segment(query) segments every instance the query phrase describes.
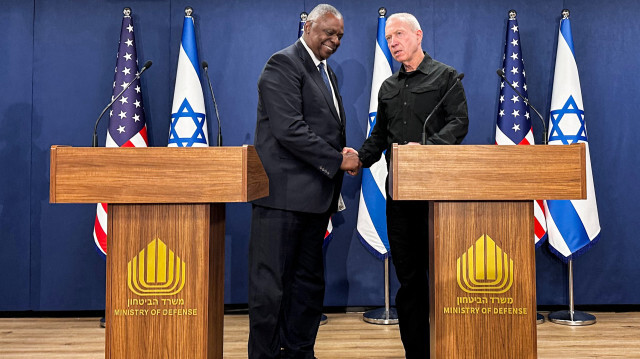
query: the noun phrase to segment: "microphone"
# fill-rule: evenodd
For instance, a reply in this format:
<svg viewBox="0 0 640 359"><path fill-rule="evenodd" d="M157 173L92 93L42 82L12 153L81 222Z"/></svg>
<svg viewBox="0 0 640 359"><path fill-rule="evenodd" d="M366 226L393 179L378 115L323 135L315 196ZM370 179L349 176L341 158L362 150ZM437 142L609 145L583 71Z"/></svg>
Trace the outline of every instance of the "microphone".
<svg viewBox="0 0 640 359"><path fill-rule="evenodd" d="M426 126L429 120L442 104L444 100L450 93L457 84L463 79L464 75L464 73L460 73L456 78L455 83L451 86L440 100L432 110L427 117L423 125L422 138L421 144L426 146L427 141L426 130Z"/></svg>
<svg viewBox="0 0 640 359"><path fill-rule="evenodd" d="M507 79L503 70L499 68L496 72L504 81L504 82L508 84L510 88L512 88L516 93L537 115L540 119L543 127L543 144L548 144L547 133L547 129L546 124L542 116L529 102L529 100L522 95Z"/></svg>
<svg viewBox="0 0 640 359"><path fill-rule="evenodd" d="M97 127L99 122L101 118L104 114L123 94L135 81L139 79L143 72L152 66L152 61L147 61L142 68L134 78L134 79L127 83L123 90L105 107L98 118L95 123L93 136L92 141L92 147L98 147L97 131Z"/></svg>
<svg viewBox="0 0 640 359"><path fill-rule="evenodd" d="M220 119L214 93L212 87L209 77L208 72L208 63L205 61L203 61L202 64L208 83L213 101L215 111L218 124L217 142L217 146L222 146L222 139L221 126Z"/></svg>

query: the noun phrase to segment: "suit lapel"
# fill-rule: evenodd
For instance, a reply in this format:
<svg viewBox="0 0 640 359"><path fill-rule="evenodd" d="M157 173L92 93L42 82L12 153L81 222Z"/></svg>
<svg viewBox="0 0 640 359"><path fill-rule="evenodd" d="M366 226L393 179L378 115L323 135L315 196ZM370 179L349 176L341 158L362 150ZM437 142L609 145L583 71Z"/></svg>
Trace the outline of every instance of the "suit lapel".
<svg viewBox="0 0 640 359"><path fill-rule="evenodd" d="M322 93L336 121L342 125L343 124L335 106L333 99L333 95L330 93L323 80L320 73L303 44L299 40L295 43L298 49L299 55L303 62L305 69L318 87ZM330 75L332 86L336 94L336 97L341 108L342 107L339 93L335 85L336 84L336 80L332 70L327 65L328 72Z"/></svg>

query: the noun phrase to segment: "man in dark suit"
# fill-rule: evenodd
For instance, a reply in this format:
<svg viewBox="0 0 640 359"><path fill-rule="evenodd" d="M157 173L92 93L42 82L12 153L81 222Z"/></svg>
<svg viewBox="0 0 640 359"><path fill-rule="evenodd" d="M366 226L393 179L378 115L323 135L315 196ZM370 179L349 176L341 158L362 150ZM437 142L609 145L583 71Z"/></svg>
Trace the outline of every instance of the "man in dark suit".
<svg viewBox="0 0 640 359"><path fill-rule="evenodd" d="M345 149L345 115L335 75L325 61L338 49L343 33L343 17L333 6L322 4L310 11L302 38L292 45L274 54L267 62L258 81L259 96L255 140L255 146L269 179L269 196L253 202L250 246L249 251L249 308L250 330L248 348L249 358L313 358L315 341L322 312L324 293L324 276L322 244L330 216L337 208L344 170L356 170L359 162L354 150Z"/></svg>

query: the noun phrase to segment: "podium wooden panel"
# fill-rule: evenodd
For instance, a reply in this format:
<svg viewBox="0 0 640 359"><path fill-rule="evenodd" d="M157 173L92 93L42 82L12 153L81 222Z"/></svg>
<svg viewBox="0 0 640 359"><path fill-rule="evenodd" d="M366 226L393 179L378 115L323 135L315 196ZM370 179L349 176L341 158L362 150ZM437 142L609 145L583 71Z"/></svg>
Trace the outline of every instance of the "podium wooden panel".
<svg viewBox="0 0 640 359"><path fill-rule="evenodd" d="M51 150L50 199L51 203L109 203L107 272L106 289L106 358L222 358L223 331L225 202L245 202L268 195L268 180L253 146L193 148L81 148L53 146Z"/></svg>
<svg viewBox="0 0 640 359"><path fill-rule="evenodd" d="M566 146L399 146L394 143L390 166L390 195L397 200L429 200L429 269L431 358L536 358L536 298L533 200L554 199L586 199L585 164L585 148L583 144Z"/></svg>

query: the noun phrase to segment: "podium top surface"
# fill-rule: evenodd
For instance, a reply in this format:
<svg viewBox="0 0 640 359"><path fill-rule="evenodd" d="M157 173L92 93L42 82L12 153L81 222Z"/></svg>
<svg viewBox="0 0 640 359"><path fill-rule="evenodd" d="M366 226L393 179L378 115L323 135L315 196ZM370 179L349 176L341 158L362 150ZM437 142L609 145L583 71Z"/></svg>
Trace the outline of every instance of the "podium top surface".
<svg viewBox="0 0 640 359"><path fill-rule="evenodd" d="M584 144L560 146L554 145L507 146L487 145L433 145L423 146L394 144L390 164L390 190L392 198L399 200L479 201L488 200L507 201L557 199L586 199L586 149Z"/></svg>
<svg viewBox="0 0 640 359"><path fill-rule="evenodd" d="M50 203L203 203L246 202L268 195L268 179L253 145L234 147L171 148L167 147L129 148L82 147L51 146Z"/></svg>

